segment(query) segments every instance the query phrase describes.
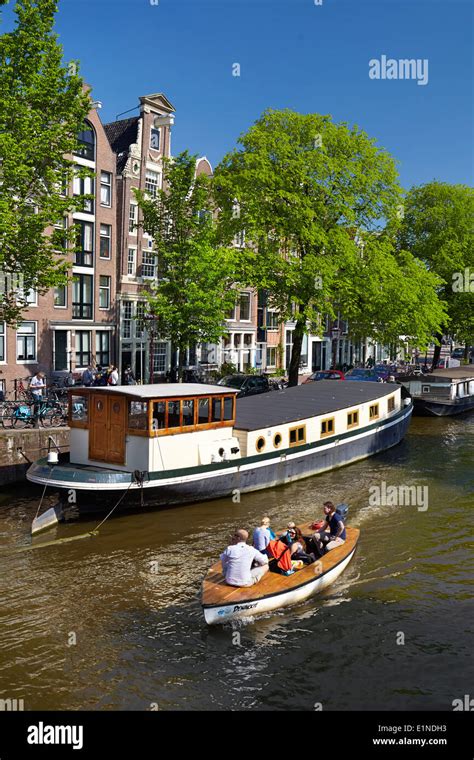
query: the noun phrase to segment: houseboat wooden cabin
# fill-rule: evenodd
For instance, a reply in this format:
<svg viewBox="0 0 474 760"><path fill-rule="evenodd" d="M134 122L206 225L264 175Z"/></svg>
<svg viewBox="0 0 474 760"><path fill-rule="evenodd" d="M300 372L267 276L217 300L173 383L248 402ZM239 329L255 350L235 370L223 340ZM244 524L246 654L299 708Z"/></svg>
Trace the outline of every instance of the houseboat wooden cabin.
<svg viewBox="0 0 474 760"><path fill-rule="evenodd" d="M61 493L63 505L73 503L82 513L106 510L123 495L120 508L165 506L228 496L238 491L243 493L286 483L359 460L397 444L405 436L412 410L410 399L401 399L401 386L394 384L320 382L236 400L238 390L215 385L177 384L70 389L70 454L61 456L57 465L42 459L32 465L27 474L29 481L53 487Z"/></svg>
<svg viewBox="0 0 474 760"><path fill-rule="evenodd" d="M432 374L421 377L408 378L402 382L409 391L413 399L414 407L414 413L423 416L440 416L455 415L472 410L474 406L474 365L436 370Z"/></svg>

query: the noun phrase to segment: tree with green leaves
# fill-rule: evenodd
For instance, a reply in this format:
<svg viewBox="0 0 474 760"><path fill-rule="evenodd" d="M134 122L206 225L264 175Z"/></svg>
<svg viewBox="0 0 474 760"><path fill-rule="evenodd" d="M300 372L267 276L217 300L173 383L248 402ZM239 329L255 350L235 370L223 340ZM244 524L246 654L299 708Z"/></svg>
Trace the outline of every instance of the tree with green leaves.
<svg viewBox="0 0 474 760"><path fill-rule="evenodd" d="M237 294L235 288L235 251L218 244L215 217L211 202L209 178L204 175L196 175L196 158L185 151L172 160L165 159L163 169L163 189L159 189L154 199L137 190L136 195L143 218L143 229L152 237L158 261L158 277L150 281L144 293L146 300L146 317L154 323L157 331L163 338L170 339L173 347L178 352L178 381L182 379L183 361L187 347L205 342L216 342L225 332L225 317L235 302Z"/></svg>
<svg viewBox="0 0 474 760"><path fill-rule="evenodd" d="M295 325L289 374L289 385L297 385L303 337L306 332L323 333L323 316L353 320L355 331L367 337L395 336L401 325L407 326L409 314L418 309L414 322L416 338L423 339L439 321L439 313L433 279L421 266L413 266L408 253L397 259L387 231L387 223L397 217L401 203L401 191L394 159L356 126L335 123L326 115L267 110L238 142L240 147L227 155L215 171L215 193L218 206L222 241L228 240L240 230L244 230L248 244L243 265L248 284L268 292L270 305L278 310L282 321L293 320ZM401 301L393 311L387 306L396 291L406 294L405 313ZM425 303L417 308L416 292L423 289ZM420 312L429 302L429 311L424 315ZM370 291L374 301L366 297Z"/></svg>
<svg viewBox="0 0 474 760"><path fill-rule="evenodd" d="M77 63L63 65L63 52L53 31L57 0L17 0L15 7L16 23L12 31L0 37L0 271L2 275L0 285L0 319L15 325L26 307L28 291L33 288L42 293L51 287L66 282L68 269L66 258L73 231L69 234L53 228L70 212L81 208L84 197L69 198L64 191L72 179L73 163L68 157L78 146L77 138L90 107L90 98L77 71Z"/></svg>
<svg viewBox="0 0 474 760"><path fill-rule="evenodd" d="M406 195L403 220L398 233L398 248L409 250L427 269L440 277L439 296L447 305L445 318L434 335L436 340L433 361L433 368L437 366L440 354L442 336L447 331L454 335L468 347L474 340L474 191L471 187L434 181L427 184L412 188Z"/></svg>

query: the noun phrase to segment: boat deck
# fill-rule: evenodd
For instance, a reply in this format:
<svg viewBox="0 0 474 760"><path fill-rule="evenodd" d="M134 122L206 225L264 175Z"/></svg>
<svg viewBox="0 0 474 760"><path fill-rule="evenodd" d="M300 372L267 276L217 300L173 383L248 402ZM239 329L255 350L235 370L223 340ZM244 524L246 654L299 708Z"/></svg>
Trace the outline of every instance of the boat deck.
<svg viewBox="0 0 474 760"><path fill-rule="evenodd" d="M356 547L360 533L359 529L346 527L346 540L344 544L332 550L315 563L308 565L289 576L269 571L260 582L249 587L234 587L226 584L222 571L222 565L220 561L211 567L203 581L202 602L203 607L220 606L231 604L241 604L258 600L295 589L314 580L316 576L323 575L332 569L349 555ZM309 522L299 526L303 535L308 537L314 533Z"/></svg>

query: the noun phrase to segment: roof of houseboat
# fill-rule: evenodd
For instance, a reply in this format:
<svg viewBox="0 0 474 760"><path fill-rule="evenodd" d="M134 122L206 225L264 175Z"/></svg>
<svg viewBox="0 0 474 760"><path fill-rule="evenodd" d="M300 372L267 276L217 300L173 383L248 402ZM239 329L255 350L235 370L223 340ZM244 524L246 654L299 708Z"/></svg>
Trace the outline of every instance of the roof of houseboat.
<svg viewBox="0 0 474 760"><path fill-rule="evenodd" d="M172 398L207 396L211 394L235 394L239 392L239 389L216 385L196 383L163 383L159 384L103 386L94 387L86 389L95 393L98 392L115 393L139 399ZM72 392L76 394L83 391L83 388L74 388Z"/></svg>
<svg viewBox="0 0 474 760"><path fill-rule="evenodd" d="M400 385L392 383L352 382L336 382L327 380L310 383L289 388L279 392L273 392L237 399L235 428L247 431L270 427L337 411L384 397L399 389Z"/></svg>

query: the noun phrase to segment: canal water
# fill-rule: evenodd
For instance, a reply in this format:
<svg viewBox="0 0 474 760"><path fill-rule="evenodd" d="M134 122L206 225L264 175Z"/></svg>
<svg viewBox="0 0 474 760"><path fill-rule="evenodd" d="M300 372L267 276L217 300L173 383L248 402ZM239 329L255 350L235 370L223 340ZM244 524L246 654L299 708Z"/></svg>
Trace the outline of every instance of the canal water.
<svg viewBox="0 0 474 760"><path fill-rule="evenodd" d="M240 503L224 500L108 520L96 538L26 551L12 551L29 545L29 528L38 504L38 494L27 487L5 490L0 497L1 576L0 697L24 700L24 709L189 710L452 710L452 701L472 693L473 669L472 547L474 420L472 416L455 419L413 419L408 436L397 448L357 464L284 487L243 496ZM361 527L360 550L343 575L324 594L298 606L243 624L209 628L205 625L199 601L201 579L222 550L235 527L253 527L266 512L275 528L283 527L289 518L302 521L320 517L325 499L350 503L350 524ZM383 487L420 486L418 504L384 504L375 492ZM62 524L53 535L67 537L93 529L94 522Z"/></svg>

